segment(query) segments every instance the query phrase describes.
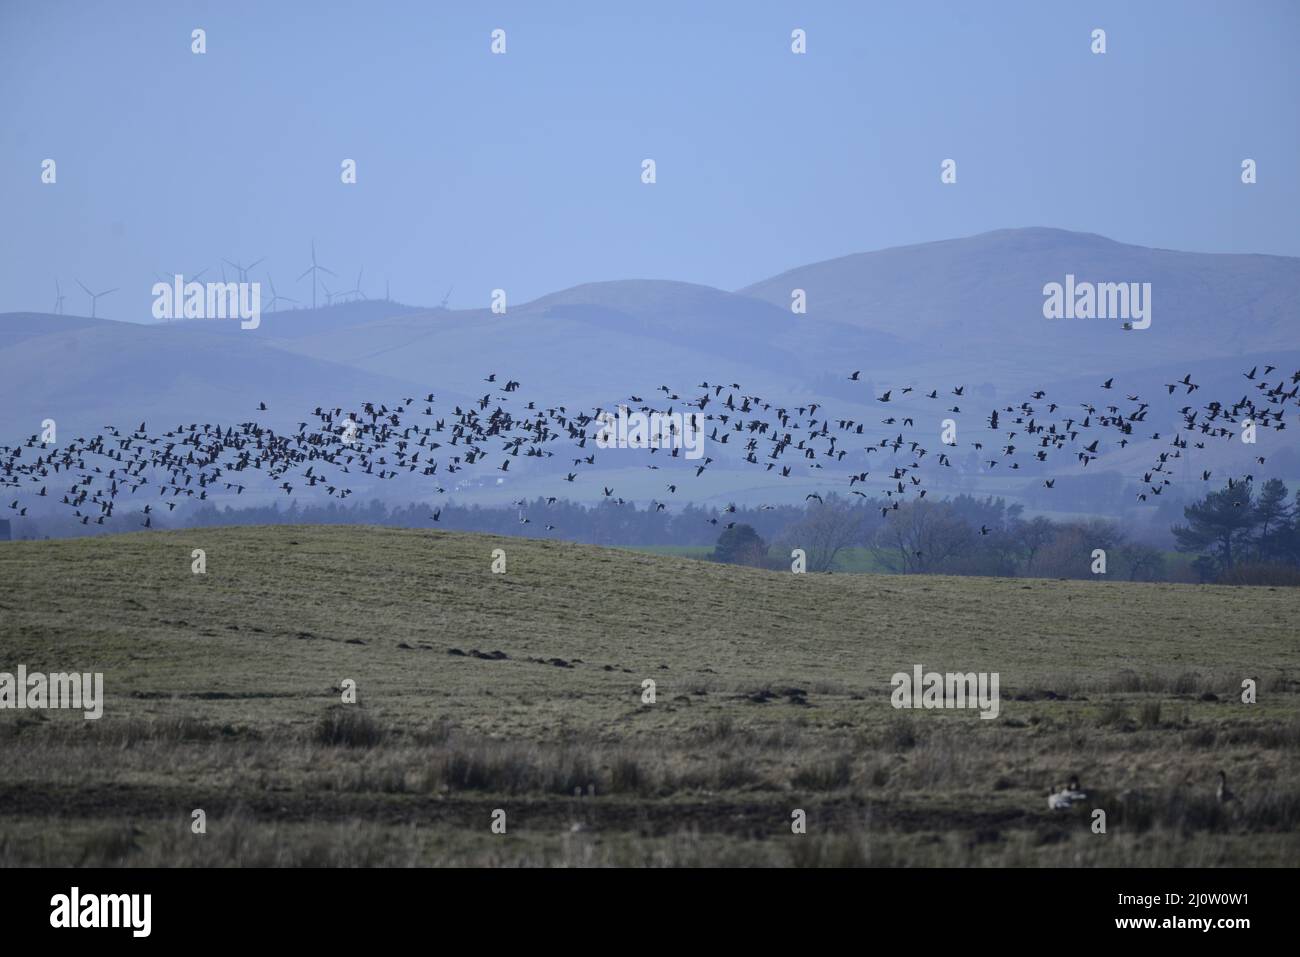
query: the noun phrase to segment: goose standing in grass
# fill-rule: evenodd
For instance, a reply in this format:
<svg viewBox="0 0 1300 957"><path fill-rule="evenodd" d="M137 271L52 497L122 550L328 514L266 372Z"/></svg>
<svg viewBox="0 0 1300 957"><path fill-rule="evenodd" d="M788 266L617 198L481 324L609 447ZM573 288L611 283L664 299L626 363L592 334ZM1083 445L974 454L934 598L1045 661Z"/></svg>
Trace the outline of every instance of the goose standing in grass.
<svg viewBox="0 0 1300 957"><path fill-rule="evenodd" d="M1226 773L1222 770L1217 771L1217 778L1216 795L1217 801L1221 804L1234 800L1235 796L1226 783Z"/></svg>
<svg viewBox="0 0 1300 957"><path fill-rule="evenodd" d="M590 811L588 807L584 806L583 815L583 820L578 820L572 816L569 829L570 833L581 833L591 830ZM574 786L574 797L580 806L584 805L584 796L581 786ZM596 791L594 783L588 783L586 798L594 799Z"/></svg>
<svg viewBox="0 0 1300 957"><path fill-rule="evenodd" d="M1087 794L1079 789L1078 776L1072 776L1067 785L1057 785L1048 795L1048 806L1050 810L1069 810L1074 803L1086 798Z"/></svg>

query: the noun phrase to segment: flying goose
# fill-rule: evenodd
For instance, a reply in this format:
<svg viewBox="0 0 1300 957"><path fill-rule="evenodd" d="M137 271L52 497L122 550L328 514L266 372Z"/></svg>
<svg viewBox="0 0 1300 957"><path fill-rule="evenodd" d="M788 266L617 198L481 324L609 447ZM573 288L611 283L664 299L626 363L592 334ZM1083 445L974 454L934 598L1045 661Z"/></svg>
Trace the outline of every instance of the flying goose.
<svg viewBox="0 0 1300 957"><path fill-rule="evenodd" d="M279 488L289 497L320 486L340 501L353 493L324 469L331 465L338 477L359 473L387 480L414 471L427 476L462 472L490 461L486 444L498 438L507 440L496 469L508 475L510 459L522 455L541 458L556 454L545 446L566 439L579 449L587 449L589 425L597 419L584 411L572 416L563 405L541 411L533 401L526 404L533 414L519 417L503 406L482 417L494 394L490 392L466 410L456 406L451 420L437 416L431 428L403 420L415 397L406 397L395 409L368 401L346 420L365 440L343 428L344 409L318 407L293 433L282 436L254 421L230 425L193 423L151 436L144 420L133 434L124 435L114 426L104 425L102 435L78 438L64 449L47 449L34 434L22 446L0 446L0 489L20 489L20 480L33 483L33 496L61 500L83 524L104 524L115 518L110 506L127 489L134 494L159 475L159 496L170 495L169 513L185 502L180 495L202 502L225 469L280 479ZM701 416L715 421L712 440L722 446L733 433L746 445L743 461L788 479L792 477L792 458L802 459L809 469L822 470L822 459L848 463L846 449L836 447L840 435L866 436L864 424L820 412L819 403L773 411L780 426L770 420L771 404L733 384L721 412ZM1109 377L1101 389L1140 405L1126 414L1114 403L1100 416L1092 402L1079 403L1085 417L1039 421L1038 415L1054 416L1062 406L1052 401L1038 411L1029 401L990 410L987 427L998 432L1005 413L1018 427L986 467L1018 471L1026 458L1043 464L1069 449L1085 467L1102 455L1099 438L1123 449L1148 415L1148 406L1136 392L1120 391ZM1291 391L1260 381L1277 370L1262 363L1245 374L1278 410L1258 407L1247 395L1235 402L1208 402L1201 408L1185 404L1171 451L1162 451L1136 498L1146 502L1171 486L1172 467L1194 434L1228 441L1237 432L1210 423L1255 417L1261 426L1283 430L1282 409L1300 405L1300 369L1290 375ZM886 489L882 517L927 494L919 463L904 477L897 468ZM908 443L919 462L926 451L900 431L896 438L872 436L862 452L898 451ZM67 489L48 493L44 483L51 472L94 468ZM937 401L938 390L909 386L884 391L877 401L896 404L915 394ZM444 460L424 457L445 444L430 440L435 435L470 451ZM595 453L574 457L575 472L557 473L569 484L597 460ZM865 499L866 470L845 474L852 493ZM513 395L520 382L493 372L485 381ZM716 383L688 405L701 409L728 387ZM81 464L89 455L109 459L112 469L103 480L100 467ZM881 421L912 430L916 418L902 414ZM1165 386L1172 395L1180 384L1188 393L1199 386L1187 376ZM1229 489L1250 485L1253 477L1226 476ZM224 482L226 490L242 493L253 481ZM88 500L103 512L86 518L79 510ZM626 504L611 487L599 486L614 505ZM693 467L696 479L715 460L707 456ZM434 417L434 393L426 394L424 415ZM8 508L22 518L24 502L14 498ZM39 446L44 450L29 460L20 458L24 450ZM681 398L666 385L658 388L673 402ZM1040 478L1043 488L1053 490L1056 477ZM804 501L827 501L819 488ZM1046 397L1042 388L1031 393L1033 404ZM865 370L851 370L853 381L862 381ZM1213 479L1212 471L1201 467L1203 483ZM964 396L964 385L950 389L952 396ZM430 483L439 496L447 493L435 480ZM940 466L953 467L945 455L938 455ZM269 412L269 404L259 400L257 411ZM668 482L667 491L676 494L681 486ZM980 441L970 443L977 452L986 447ZM229 453L237 457L228 464L222 457ZM1248 507L1243 494L1235 506Z"/></svg>

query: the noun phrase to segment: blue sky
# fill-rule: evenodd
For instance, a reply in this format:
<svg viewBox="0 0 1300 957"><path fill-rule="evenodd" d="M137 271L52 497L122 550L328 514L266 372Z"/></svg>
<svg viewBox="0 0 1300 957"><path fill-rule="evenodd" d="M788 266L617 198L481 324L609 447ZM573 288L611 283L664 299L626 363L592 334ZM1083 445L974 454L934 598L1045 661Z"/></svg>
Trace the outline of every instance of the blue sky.
<svg viewBox="0 0 1300 957"><path fill-rule="evenodd" d="M677 279L733 289L796 265L864 250L1034 224L1096 232L1127 242L1189 250L1299 255L1300 4L1281 2L1167 3L621 3L169 3L0 3L0 310L50 310L55 277L63 283L68 311L88 311L74 277L95 288L122 287L100 303L100 315L146 321L155 272L218 267L221 259L267 259L251 278L273 276L281 294L310 300L310 282L293 280L309 263L309 241L347 287L363 265L367 293L435 304L453 283L452 306L484 306L497 286L516 303L581 282L638 277ZM1242 187L1238 168L1246 156L1259 162L1259 184ZM949 157L959 164L956 186L939 184L939 163ZM658 163L658 183L642 185L639 164L648 156ZM339 183L343 158L358 161L358 184ZM208 53L190 53L190 30L207 29ZM490 55L489 33L506 29L508 53ZM795 26L808 31L808 54L789 52ZM58 161L57 185L40 184L44 158ZM1094 27L1107 30L1107 54L1089 52Z"/></svg>

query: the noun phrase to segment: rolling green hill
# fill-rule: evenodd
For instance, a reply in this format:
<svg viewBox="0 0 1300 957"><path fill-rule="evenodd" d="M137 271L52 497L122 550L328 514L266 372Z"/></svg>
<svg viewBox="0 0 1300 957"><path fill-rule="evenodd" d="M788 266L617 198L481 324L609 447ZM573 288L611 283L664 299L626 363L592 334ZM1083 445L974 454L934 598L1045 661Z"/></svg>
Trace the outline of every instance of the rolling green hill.
<svg viewBox="0 0 1300 957"><path fill-rule="evenodd" d="M79 713L0 710L0 864L311 864L1124 864L1244 864L1292 862L1300 845L1297 590L869 575L799 576L563 543L374 528L274 527L135 534L95 540L0 543L0 671L104 672L104 718L85 722ZM998 672L1002 700L996 721L971 712L894 710L889 677L918 665L940 672ZM1108 834L1092 834L1084 807L1062 814L1047 811L1047 790L1073 773L1109 819ZM1238 801L1220 806L1212 792L1216 769L1225 768ZM1259 703L1239 703L1240 681L1259 681ZM808 834L791 834L792 810L807 811ZM490 832L492 810L507 812L507 834ZM190 833L193 809L207 813L207 834ZM190 571L194 548L206 551L206 575ZM505 550L505 573L490 570L496 548ZM356 682L357 704L342 703L347 681ZM655 703L643 702L644 681L655 681Z"/></svg>

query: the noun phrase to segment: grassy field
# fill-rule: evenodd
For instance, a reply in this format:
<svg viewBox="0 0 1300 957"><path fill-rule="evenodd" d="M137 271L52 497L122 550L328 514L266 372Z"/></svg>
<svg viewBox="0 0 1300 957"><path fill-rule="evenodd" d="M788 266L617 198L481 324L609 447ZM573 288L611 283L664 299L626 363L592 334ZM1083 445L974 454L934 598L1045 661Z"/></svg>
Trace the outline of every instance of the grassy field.
<svg viewBox="0 0 1300 957"><path fill-rule="evenodd" d="M104 672L105 717L88 722L75 712L0 710L0 866L77 864L598 865L1279 865L1300 859L1300 641L1300 590L1093 582L860 575L792 575L584 545L378 528L278 527L198 530L63 541L0 543L0 671ZM1000 673L1001 715L984 721L974 711L894 710L889 677L918 663L927 670ZM1089 798L1067 813L1047 810L1047 791L1076 773ZM1225 770L1236 799L1220 804L1214 791L1216 771ZM1258 704L1240 702L1241 680L1258 680ZM194 548L206 550L207 574L190 571ZM1106 834L1089 829L1093 808L1107 812ZM806 811L807 834L791 833L793 810ZM206 834L191 833L193 810L206 812ZM506 551L506 573L491 573L495 548ZM506 834L490 829L496 809L505 812ZM357 704L342 703L346 682L356 682ZM643 702L644 680L656 682L656 702Z"/></svg>
<svg viewBox="0 0 1300 957"><path fill-rule="evenodd" d="M836 558L831 570L840 573L864 573L887 574L893 571L871 548L857 546L844 548ZM631 550L650 554L706 560L710 560L714 550L713 546L642 545L638 546L623 546ZM1161 577L1168 580L1185 580L1191 576L1188 570L1193 556L1175 551L1163 551L1162 556L1165 561L1164 573ZM768 550L768 558L778 565L785 565L789 560L788 552L773 546Z"/></svg>
<svg viewBox="0 0 1300 957"><path fill-rule="evenodd" d="M832 571L842 573L887 573L891 570L880 561L871 549L863 547L846 547L837 555ZM644 545L640 546L623 546L631 550L666 556L710 560L715 546ZM789 565L789 552L773 545L767 552L769 559L781 565Z"/></svg>

